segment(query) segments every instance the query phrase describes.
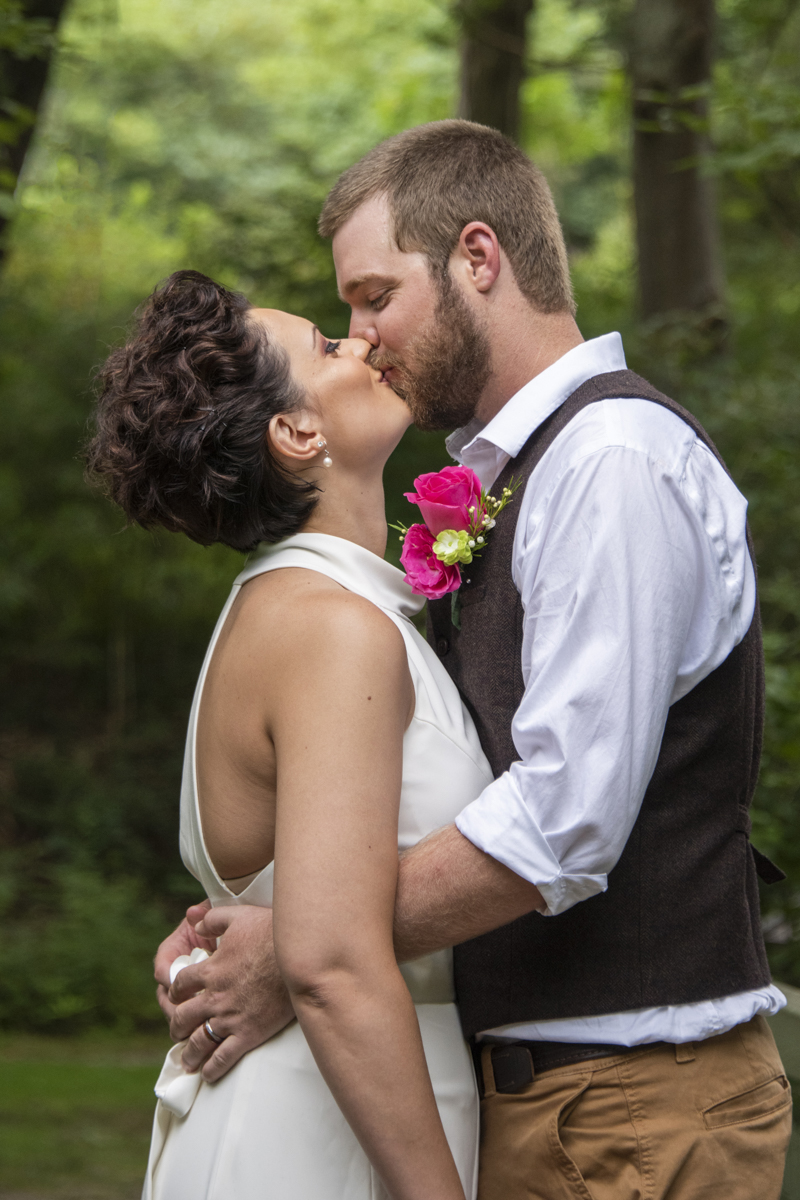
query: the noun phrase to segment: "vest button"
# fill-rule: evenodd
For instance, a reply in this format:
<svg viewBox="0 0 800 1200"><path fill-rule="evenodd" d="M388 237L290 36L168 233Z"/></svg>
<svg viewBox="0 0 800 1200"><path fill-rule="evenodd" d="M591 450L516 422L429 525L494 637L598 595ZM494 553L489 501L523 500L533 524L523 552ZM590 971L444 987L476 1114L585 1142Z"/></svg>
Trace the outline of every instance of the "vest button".
<svg viewBox="0 0 800 1200"><path fill-rule="evenodd" d="M440 657L444 657L448 653L450 646L448 639L441 637L437 639L436 646L437 653Z"/></svg>

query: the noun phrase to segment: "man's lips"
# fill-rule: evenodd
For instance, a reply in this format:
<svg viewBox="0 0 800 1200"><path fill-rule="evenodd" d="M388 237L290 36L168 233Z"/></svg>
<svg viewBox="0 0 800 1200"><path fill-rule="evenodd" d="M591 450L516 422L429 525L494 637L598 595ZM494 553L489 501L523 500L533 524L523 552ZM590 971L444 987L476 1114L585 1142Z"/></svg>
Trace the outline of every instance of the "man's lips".
<svg viewBox="0 0 800 1200"><path fill-rule="evenodd" d="M389 385L404 399L403 373L401 368L395 363L386 364L378 362L369 364L375 369L380 372L380 383Z"/></svg>

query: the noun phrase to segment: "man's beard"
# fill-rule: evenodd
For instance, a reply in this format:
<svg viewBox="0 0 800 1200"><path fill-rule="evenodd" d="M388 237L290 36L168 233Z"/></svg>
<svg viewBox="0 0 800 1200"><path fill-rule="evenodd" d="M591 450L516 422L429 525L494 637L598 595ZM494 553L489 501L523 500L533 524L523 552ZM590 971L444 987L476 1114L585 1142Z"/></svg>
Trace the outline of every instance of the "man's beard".
<svg viewBox="0 0 800 1200"><path fill-rule="evenodd" d="M437 285L438 299L432 322L409 346L413 368L404 360L390 354L371 355L368 362L382 371L392 367L396 370L390 386L408 403L415 424L419 429L428 431L452 429L467 424L472 418L491 373L489 338L448 273Z"/></svg>

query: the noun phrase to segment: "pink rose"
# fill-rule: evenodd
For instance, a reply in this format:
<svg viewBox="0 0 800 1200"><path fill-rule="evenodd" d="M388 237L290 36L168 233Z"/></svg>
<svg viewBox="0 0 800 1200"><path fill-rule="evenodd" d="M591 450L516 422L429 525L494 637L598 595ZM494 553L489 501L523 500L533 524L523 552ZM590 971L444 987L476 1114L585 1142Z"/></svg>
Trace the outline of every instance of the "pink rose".
<svg viewBox="0 0 800 1200"><path fill-rule="evenodd" d="M468 508L474 505L476 514L480 511L481 484L475 473L469 468L462 466L448 466L438 472L424 474L415 479L416 493L405 493L406 499L418 505L428 529L436 536L444 529L462 530L469 528L472 520Z"/></svg>
<svg viewBox="0 0 800 1200"><path fill-rule="evenodd" d="M401 563L406 572L405 579L415 593L430 599L438 599L460 587L461 579L460 569L457 565L449 566L440 561L433 552L434 536L426 526L421 524L413 524L405 535Z"/></svg>

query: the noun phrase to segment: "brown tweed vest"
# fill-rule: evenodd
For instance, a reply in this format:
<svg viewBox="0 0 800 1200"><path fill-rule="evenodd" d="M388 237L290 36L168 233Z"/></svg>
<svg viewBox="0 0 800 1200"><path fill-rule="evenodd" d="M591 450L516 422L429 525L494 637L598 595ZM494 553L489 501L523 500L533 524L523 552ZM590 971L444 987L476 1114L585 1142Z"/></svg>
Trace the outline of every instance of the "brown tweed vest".
<svg viewBox="0 0 800 1200"><path fill-rule="evenodd" d="M608 890L551 919L534 913L454 949L457 998L465 1035L506 1024L590 1015L707 1000L762 986L770 979L760 927L756 864L765 876L781 874L749 846L749 808L758 775L764 709L761 631L758 607L748 633L716 670L670 708L659 756L637 820L620 859L608 877ZM521 660L523 606L510 575L515 522L513 506L500 518L482 557L463 570L459 631L451 623L450 597L429 604L429 638L466 702L496 777L518 758L511 736L512 719L524 693ZM611 398L642 398L664 406L684 420L722 461L711 440L693 416L630 370L599 375L578 388L535 432L492 487L496 495L512 476L525 482L555 438L586 405Z"/></svg>

